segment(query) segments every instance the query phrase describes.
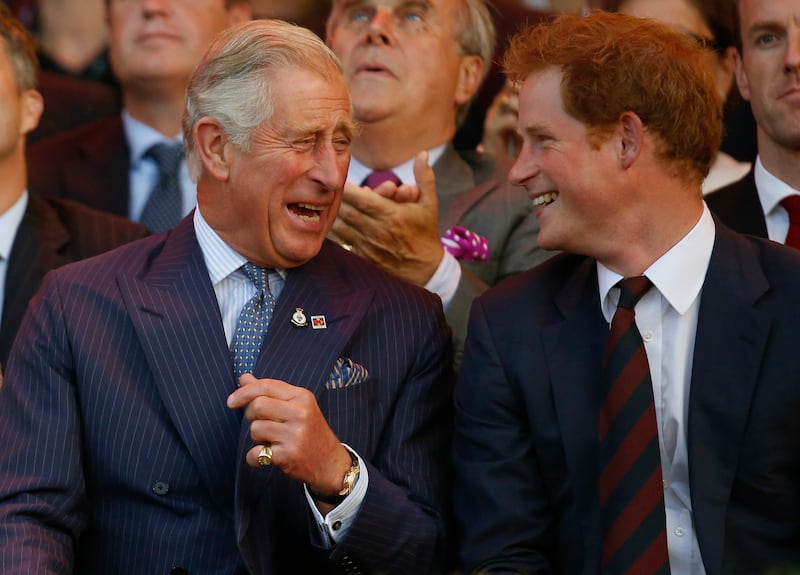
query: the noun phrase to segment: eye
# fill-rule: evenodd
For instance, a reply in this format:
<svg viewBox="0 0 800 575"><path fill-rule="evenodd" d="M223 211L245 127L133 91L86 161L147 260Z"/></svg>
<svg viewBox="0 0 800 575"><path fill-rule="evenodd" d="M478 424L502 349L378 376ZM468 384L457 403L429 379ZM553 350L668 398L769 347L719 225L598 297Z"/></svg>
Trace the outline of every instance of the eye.
<svg viewBox="0 0 800 575"><path fill-rule="evenodd" d="M777 35L770 33L764 33L757 36L755 40L756 45L761 46L768 46L776 42L778 39Z"/></svg>

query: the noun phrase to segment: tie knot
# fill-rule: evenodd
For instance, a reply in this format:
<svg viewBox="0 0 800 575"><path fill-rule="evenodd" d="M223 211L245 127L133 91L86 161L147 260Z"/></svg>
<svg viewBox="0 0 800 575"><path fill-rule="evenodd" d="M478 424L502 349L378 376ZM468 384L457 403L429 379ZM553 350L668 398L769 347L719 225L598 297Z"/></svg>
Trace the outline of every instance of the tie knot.
<svg viewBox="0 0 800 575"><path fill-rule="evenodd" d="M642 296L652 287L652 283L646 276L638 276L620 280L617 285L619 286L621 291L618 306L627 309L633 309Z"/></svg>
<svg viewBox="0 0 800 575"><path fill-rule="evenodd" d="M250 281L256 286L258 293L269 292L268 275L269 269L246 261L240 268Z"/></svg>
<svg viewBox="0 0 800 575"><path fill-rule="evenodd" d="M378 170L370 173L365 179L362 185L365 185L373 189L377 187L385 181L391 181L395 183L395 185L400 185L401 181L397 175L391 170Z"/></svg>
<svg viewBox="0 0 800 575"><path fill-rule="evenodd" d="M780 203L785 208L789 215L790 222L795 225L800 224L800 195L791 195L782 199Z"/></svg>
<svg viewBox="0 0 800 575"><path fill-rule="evenodd" d="M150 147L147 151L145 155L153 159L158 164L159 168L162 173L177 174L178 168L183 156L183 145L179 142L160 142Z"/></svg>

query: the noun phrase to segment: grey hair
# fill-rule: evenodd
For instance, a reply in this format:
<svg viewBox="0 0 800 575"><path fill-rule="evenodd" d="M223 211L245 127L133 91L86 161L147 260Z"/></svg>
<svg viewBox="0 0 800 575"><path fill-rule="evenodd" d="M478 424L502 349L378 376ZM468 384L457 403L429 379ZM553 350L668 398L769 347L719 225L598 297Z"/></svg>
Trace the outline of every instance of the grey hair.
<svg viewBox="0 0 800 575"><path fill-rule="evenodd" d="M213 117L218 121L229 140L242 151L249 152L252 131L271 118L273 111L273 104L270 91L270 73L289 67L299 67L317 72L326 78L342 75L342 67L338 59L317 35L307 29L279 20L262 19L250 21L228 28L219 35L208 49L189 81L182 124L187 163L194 178L199 174L200 164L193 138L194 127L202 117Z"/></svg>

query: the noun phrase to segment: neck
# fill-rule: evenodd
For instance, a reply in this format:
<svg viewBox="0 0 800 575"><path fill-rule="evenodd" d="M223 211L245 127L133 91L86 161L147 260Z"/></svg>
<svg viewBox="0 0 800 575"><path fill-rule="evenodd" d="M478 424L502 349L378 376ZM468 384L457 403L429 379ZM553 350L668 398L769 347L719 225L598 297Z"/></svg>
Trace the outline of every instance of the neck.
<svg viewBox="0 0 800 575"><path fill-rule="evenodd" d="M10 208L19 198L27 187L26 172L26 167L24 154L14 152L13 156L8 156L0 160L0 203L0 215L5 214Z"/></svg>
<svg viewBox="0 0 800 575"><path fill-rule="evenodd" d="M47 54L66 70L77 73L86 68L103 50L107 44L107 25L105 15L105 6L101 0L95 2L96 6L86 6L87 0L74 1L64 0L52 0L39 2L39 28L37 40L41 51Z"/></svg>
<svg viewBox="0 0 800 575"><path fill-rule="evenodd" d="M402 164L415 156L420 151L427 150L446 143L451 140L455 132L455 127L433 131L426 129L425 121L418 122L419 126L399 125L391 120L385 120L378 122L361 124L358 136L354 139L352 147L352 155L367 167L375 170L392 169Z"/></svg>
<svg viewBox="0 0 800 575"><path fill-rule="evenodd" d="M631 277L640 275L685 237L698 222L703 212L703 205L700 183L696 184L696 190L689 191L685 182L673 181L674 186L649 184L650 188L658 190L658 194L650 194L637 204L640 210L632 206L620 211L615 224L617 232L610 236L606 253L602 253L596 258L601 262L624 277ZM643 181L642 186L649 185Z"/></svg>
<svg viewBox="0 0 800 575"><path fill-rule="evenodd" d="M181 132L181 120L185 105L183 93L183 89L179 90L147 92L147 89L139 91L126 90L124 94L124 106L127 112L135 119L143 123L169 138L173 138Z"/></svg>
<svg viewBox="0 0 800 575"><path fill-rule="evenodd" d="M800 190L800 150L793 150L777 144L769 138L758 127L758 152L762 163L767 170L776 177L796 190Z"/></svg>

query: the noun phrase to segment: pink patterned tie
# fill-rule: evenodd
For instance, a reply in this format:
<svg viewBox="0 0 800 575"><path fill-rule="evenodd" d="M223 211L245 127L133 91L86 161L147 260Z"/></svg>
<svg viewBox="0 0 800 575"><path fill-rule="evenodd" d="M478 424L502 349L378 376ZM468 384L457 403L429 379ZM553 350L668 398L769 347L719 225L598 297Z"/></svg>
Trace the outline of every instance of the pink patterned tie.
<svg viewBox="0 0 800 575"><path fill-rule="evenodd" d="M489 248L487 240L483 237L462 226L454 226L445 232L441 239L444 248L457 259L467 261L488 261L490 256Z"/></svg>
<svg viewBox="0 0 800 575"><path fill-rule="evenodd" d="M393 181L397 186L401 185L401 181L397 175L391 170L375 170L377 171L370 172L362 183L362 184L374 189L384 182L387 181Z"/></svg>

